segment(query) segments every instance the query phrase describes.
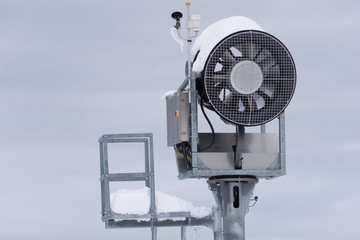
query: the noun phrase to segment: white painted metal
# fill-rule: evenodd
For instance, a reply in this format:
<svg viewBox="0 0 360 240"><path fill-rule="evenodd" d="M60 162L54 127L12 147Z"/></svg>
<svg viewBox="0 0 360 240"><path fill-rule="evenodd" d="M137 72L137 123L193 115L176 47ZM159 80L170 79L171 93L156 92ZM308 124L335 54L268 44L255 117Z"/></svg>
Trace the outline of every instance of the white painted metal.
<svg viewBox="0 0 360 240"><path fill-rule="evenodd" d="M259 89L263 82L263 74L261 69L258 64L252 61L245 60L238 63L234 66L231 72L230 77L230 81L233 88L238 92L242 94L250 94L254 93Z"/></svg>

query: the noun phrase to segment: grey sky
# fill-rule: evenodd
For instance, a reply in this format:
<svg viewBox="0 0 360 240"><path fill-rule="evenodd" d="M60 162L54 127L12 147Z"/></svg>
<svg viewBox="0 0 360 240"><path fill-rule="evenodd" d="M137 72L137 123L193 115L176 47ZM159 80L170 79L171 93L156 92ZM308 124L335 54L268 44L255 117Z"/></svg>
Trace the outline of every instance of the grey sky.
<svg viewBox="0 0 360 240"><path fill-rule="evenodd" d="M100 199L98 138L106 133L153 132L155 143L156 184L158 190L181 197L196 204L210 206L215 204L205 180L178 180L173 150L166 147L166 125L165 104L161 98L166 91L177 88L184 79L185 56L170 35L170 28L173 24L170 14L176 10L185 12L185 1L89 1L1 0L0 5L0 111L0 146L2 171L0 175L0 239L150 239L150 229L105 230L100 218ZM360 131L358 127L360 107L358 98L360 93L359 65L360 19L360 1L210 1L192 1L192 13L201 15L203 28L223 18L239 15L251 18L286 45L292 54L297 67L298 83L294 97L286 111L287 155L287 175L271 181L261 180L255 188L255 194L259 196L259 201L246 217L247 239L301 239L316 240L359 239L360 194L359 179ZM159 240L179 235L180 229L159 229ZM228 129L213 115L216 130ZM207 230L202 230L199 239L206 239ZM199 128L208 131L208 126L204 124Z"/></svg>

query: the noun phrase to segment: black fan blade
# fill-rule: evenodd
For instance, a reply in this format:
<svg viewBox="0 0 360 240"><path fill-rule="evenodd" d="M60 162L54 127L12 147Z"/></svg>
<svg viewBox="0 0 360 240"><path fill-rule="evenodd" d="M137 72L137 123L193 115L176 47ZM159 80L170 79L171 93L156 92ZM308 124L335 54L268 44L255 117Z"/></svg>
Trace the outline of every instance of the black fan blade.
<svg viewBox="0 0 360 240"><path fill-rule="evenodd" d="M249 95L248 94L247 100L248 98L248 103L250 107L250 112L254 112L257 108L256 104L253 98L253 94Z"/></svg>
<svg viewBox="0 0 360 240"><path fill-rule="evenodd" d="M251 54L252 50L251 48L251 44L243 44L235 46L242 54L243 58L250 60L252 59Z"/></svg>
<svg viewBox="0 0 360 240"><path fill-rule="evenodd" d="M229 89L225 88L224 91L225 96L223 102L223 103L227 105L231 108L234 104L234 103L236 100L236 94Z"/></svg>
<svg viewBox="0 0 360 240"><path fill-rule="evenodd" d="M264 74L264 70L265 71L276 64L275 60L272 58L268 58L262 61L263 62L258 63L261 68Z"/></svg>
<svg viewBox="0 0 360 240"><path fill-rule="evenodd" d="M225 83L227 79L228 79L230 78L226 75L220 74L214 74L211 76L207 76L207 80L209 84L206 85L217 87L215 86L219 85L221 83Z"/></svg>
<svg viewBox="0 0 360 240"><path fill-rule="evenodd" d="M238 95L237 94L235 102L237 103L237 111L242 112L243 112L247 109L246 108L242 100L241 101L241 97Z"/></svg>
<svg viewBox="0 0 360 240"><path fill-rule="evenodd" d="M273 85L267 84L266 83L262 85L257 93L261 95L261 96L265 98L265 100L273 98L275 90L275 87Z"/></svg>
<svg viewBox="0 0 360 240"><path fill-rule="evenodd" d="M251 60L254 61L255 61L256 56L258 55L261 50L261 48L259 48L259 46L255 44L251 44Z"/></svg>
<svg viewBox="0 0 360 240"><path fill-rule="evenodd" d="M248 60L255 61L257 57L258 57L261 52L262 48L261 48L256 44L252 43L250 44L245 44L245 54Z"/></svg>
<svg viewBox="0 0 360 240"><path fill-rule="evenodd" d="M223 61L223 63L222 64L227 67L230 66L232 66L236 61L235 57L232 55L230 51L226 50L227 51L224 51L221 57L221 58Z"/></svg>
<svg viewBox="0 0 360 240"><path fill-rule="evenodd" d="M262 98L263 102L263 107L269 106L271 99L272 101L271 97L268 96L268 95L261 91L258 91L258 95ZM257 109L259 110L262 108Z"/></svg>
<svg viewBox="0 0 360 240"><path fill-rule="evenodd" d="M249 100L248 96L242 95L241 94L240 99L244 107L244 111L246 112L250 112L251 110L251 105L249 104Z"/></svg>
<svg viewBox="0 0 360 240"><path fill-rule="evenodd" d="M280 75L280 70L279 65L274 65L272 66L271 66L265 69L263 69L263 72L264 78L271 77L279 77Z"/></svg>
<svg viewBox="0 0 360 240"><path fill-rule="evenodd" d="M265 107L265 99L260 95L256 93L252 94L253 103L254 101L257 109L258 110L259 110L264 107Z"/></svg>
<svg viewBox="0 0 360 240"><path fill-rule="evenodd" d="M222 79L218 79L214 78L212 82L210 83L212 87L211 88L210 87L211 91L208 91L208 95L209 95L214 99L221 99L219 100L224 101L230 96L228 95L232 92L229 89L228 83Z"/></svg>
<svg viewBox="0 0 360 240"><path fill-rule="evenodd" d="M272 56L270 51L266 49L262 48L258 53L255 58L254 61L259 64L265 60L266 59Z"/></svg>
<svg viewBox="0 0 360 240"><path fill-rule="evenodd" d="M228 93L224 101L222 103L226 105L226 109L231 112L236 112L236 111L240 112L244 112L245 111L245 107L242 102L239 94L231 90L227 89L225 90L228 90Z"/></svg>
<svg viewBox="0 0 360 240"><path fill-rule="evenodd" d="M267 94L270 97L272 97L274 93L276 88L276 84L274 83L279 79L265 78L260 88L260 90Z"/></svg>

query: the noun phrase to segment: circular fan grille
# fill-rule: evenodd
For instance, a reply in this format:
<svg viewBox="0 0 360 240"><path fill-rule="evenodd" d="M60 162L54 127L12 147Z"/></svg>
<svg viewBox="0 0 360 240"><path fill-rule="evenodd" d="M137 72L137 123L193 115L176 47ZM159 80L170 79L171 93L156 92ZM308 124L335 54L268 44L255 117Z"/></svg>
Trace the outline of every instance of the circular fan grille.
<svg viewBox="0 0 360 240"><path fill-rule="evenodd" d="M209 104L221 117L227 121L238 125L253 126L260 125L273 119L279 115L285 108L291 99L295 89L296 81L296 74L294 62L290 54L284 45L274 37L264 32L251 30L234 33L228 36L217 44L210 54L206 62L204 71L202 86Z"/></svg>

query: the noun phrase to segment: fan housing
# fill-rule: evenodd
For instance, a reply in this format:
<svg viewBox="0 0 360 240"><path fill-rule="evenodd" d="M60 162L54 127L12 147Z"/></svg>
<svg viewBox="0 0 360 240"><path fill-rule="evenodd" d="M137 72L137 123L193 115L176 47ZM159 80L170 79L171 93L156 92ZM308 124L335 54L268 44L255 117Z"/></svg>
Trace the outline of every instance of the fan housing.
<svg viewBox="0 0 360 240"><path fill-rule="evenodd" d="M263 124L272 120L282 113L292 98L296 84L296 71L293 59L286 47L275 37L265 32L256 30L245 30L236 32L227 36L218 43L209 54L200 78L197 79L197 88L200 98L206 107L214 111L224 120L229 123L246 126L255 126Z"/></svg>

